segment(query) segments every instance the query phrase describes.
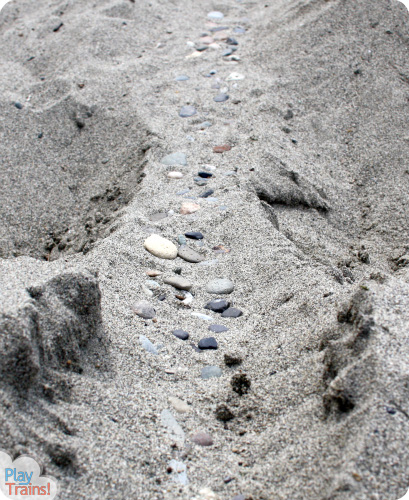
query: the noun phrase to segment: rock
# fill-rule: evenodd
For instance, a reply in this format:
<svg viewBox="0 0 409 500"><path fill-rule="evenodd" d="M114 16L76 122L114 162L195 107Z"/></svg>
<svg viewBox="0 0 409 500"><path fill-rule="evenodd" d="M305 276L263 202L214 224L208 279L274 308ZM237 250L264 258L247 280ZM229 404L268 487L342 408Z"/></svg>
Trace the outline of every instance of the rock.
<svg viewBox="0 0 409 500"><path fill-rule="evenodd" d="M165 408L161 413L161 420L162 424L168 431L171 437L178 445L183 446L185 439L185 434L183 430L170 411Z"/></svg>
<svg viewBox="0 0 409 500"><path fill-rule="evenodd" d="M132 311L136 314L144 319L152 319L156 316L156 312L154 308L148 302L144 301L141 301L132 306Z"/></svg>
<svg viewBox="0 0 409 500"><path fill-rule="evenodd" d="M180 245L182 246L187 244L187 241L185 236L183 235L178 235L177 240L179 244Z"/></svg>
<svg viewBox="0 0 409 500"><path fill-rule="evenodd" d="M167 177L171 179L179 179L183 178L183 173L182 173L178 171L172 171L167 173Z"/></svg>
<svg viewBox="0 0 409 500"><path fill-rule="evenodd" d="M192 294L188 292L185 294L185 298L182 302L184 305L188 306L192 303L194 298Z"/></svg>
<svg viewBox="0 0 409 500"><path fill-rule="evenodd" d="M175 329L177 330L173 330L172 333L173 335L182 340L188 340L189 338L189 333L181 329Z"/></svg>
<svg viewBox="0 0 409 500"><path fill-rule="evenodd" d="M214 294L229 294L233 292L234 288L234 284L231 280L224 278L218 278L213 280L207 284L206 289L207 293Z"/></svg>
<svg viewBox="0 0 409 500"><path fill-rule="evenodd" d="M195 316L200 319L207 321L213 321L214 319L210 316L202 314L203 313L192 312L192 315Z"/></svg>
<svg viewBox="0 0 409 500"><path fill-rule="evenodd" d="M229 421L235 418L235 416L231 410L225 404L221 404L216 407L215 414L216 419L220 421L225 422Z"/></svg>
<svg viewBox="0 0 409 500"><path fill-rule="evenodd" d="M191 438L194 443L199 445L202 446L212 446L214 442L213 441L212 437L208 434L204 432L200 432L196 434Z"/></svg>
<svg viewBox="0 0 409 500"><path fill-rule="evenodd" d="M198 348L203 350L210 349L214 350L218 348L218 345L216 339L213 337L209 337L207 338L201 339L198 344Z"/></svg>
<svg viewBox="0 0 409 500"><path fill-rule="evenodd" d="M210 29L210 32L217 32L227 30L230 28L227 26L215 26Z"/></svg>
<svg viewBox="0 0 409 500"><path fill-rule="evenodd" d="M154 270L147 270L146 273L149 277L156 277L162 274L160 271Z"/></svg>
<svg viewBox="0 0 409 500"><path fill-rule="evenodd" d="M208 303L204 308L207 309L211 310L218 313L221 313L228 309L230 305L230 303L224 299L215 299Z"/></svg>
<svg viewBox="0 0 409 500"><path fill-rule="evenodd" d="M187 105L185 106L183 106L180 111L179 114L180 117L190 117L195 115L196 113L197 115L197 111L193 106Z"/></svg>
<svg viewBox="0 0 409 500"><path fill-rule="evenodd" d="M213 194L214 194L214 190L212 189L210 189L206 191L199 196L201 198L207 198Z"/></svg>
<svg viewBox="0 0 409 500"><path fill-rule="evenodd" d="M190 79L191 78L185 75L180 75L176 77L175 76L175 81L186 81Z"/></svg>
<svg viewBox="0 0 409 500"><path fill-rule="evenodd" d="M194 178L195 183L199 186L205 186L207 184L207 180L199 177L195 177L197 178Z"/></svg>
<svg viewBox="0 0 409 500"><path fill-rule="evenodd" d="M150 290L158 289L161 286L156 281L152 280L147 280L145 283L146 287Z"/></svg>
<svg viewBox="0 0 409 500"><path fill-rule="evenodd" d="M166 213L156 213L149 216L149 220L153 222L155 222L163 219L167 217L169 215Z"/></svg>
<svg viewBox="0 0 409 500"><path fill-rule="evenodd" d="M205 258L201 254L194 250L190 248L187 245L183 245L179 247L178 252L178 256L188 262L193 263L198 263L204 261Z"/></svg>
<svg viewBox="0 0 409 500"><path fill-rule="evenodd" d="M225 57L230 56L233 52L234 51L230 48L227 49L222 52L222 57ZM217 100L216 102L218 102Z"/></svg>
<svg viewBox="0 0 409 500"><path fill-rule="evenodd" d="M207 16L210 20L214 21L221 20L224 18L224 14L222 12L218 11L210 11Z"/></svg>
<svg viewBox="0 0 409 500"><path fill-rule="evenodd" d="M191 189L188 188L184 189L176 193L176 195L181 196L188 193L190 190Z"/></svg>
<svg viewBox="0 0 409 500"><path fill-rule="evenodd" d="M208 178L210 178L214 175L210 172L200 171L199 173L198 171L198 176L205 179Z"/></svg>
<svg viewBox="0 0 409 500"><path fill-rule="evenodd" d="M245 76L239 73L235 72L232 72L226 79L226 81L237 81L244 80Z"/></svg>
<svg viewBox="0 0 409 500"><path fill-rule="evenodd" d="M186 237L191 239L200 240L204 238L203 234L201 232L197 232L191 231L190 232L186 232L185 235Z"/></svg>
<svg viewBox="0 0 409 500"><path fill-rule="evenodd" d="M182 215L185 215L193 213L199 210L200 209L200 205L196 203L190 202L184 202L181 207L180 212Z"/></svg>
<svg viewBox="0 0 409 500"><path fill-rule="evenodd" d="M186 469L186 465L182 462L173 459L168 462L168 469L169 473L171 473L173 477L175 482L183 485L187 485L189 482L187 475Z"/></svg>
<svg viewBox="0 0 409 500"><path fill-rule="evenodd" d="M214 153L223 153L231 150L231 146L227 144L223 145L214 147L213 150Z"/></svg>
<svg viewBox="0 0 409 500"><path fill-rule="evenodd" d="M204 44L209 45L213 43L214 41L214 39L210 36L204 36L200 38L200 42Z"/></svg>
<svg viewBox="0 0 409 500"><path fill-rule="evenodd" d="M180 152L176 152L168 155L162 158L161 162L165 165L171 166L178 165L186 166L187 165L187 161L186 156L184 153Z"/></svg>
<svg viewBox="0 0 409 500"><path fill-rule="evenodd" d="M237 46L238 45L238 41L234 38L233 37L229 37L228 39L227 37L226 43L229 45Z"/></svg>
<svg viewBox="0 0 409 500"><path fill-rule="evenodd" d="M162 294L158 296L158 300L160 301L164 301L166 298L166 294Z"/></svg>
<svg viewBox="0 0 409 500"><path fill-rule="evenodd" d="M239 395L241 396L248 393L249 390L251 385L251 382L247 375L243 373L240 373L233 376L230 383L232 387L233 391L234 391Z"/></svg>
<svg viewBox="0 0 409 500"><path fill-rule="evenodd" d="M208 365L208 366L203 367L201 371L201 378L203 379L207 379L215 377L217 378L221 377L222 373L222 370L217 366Z"/></svg>
<svg viewBox="0 0 409 500"><path fill-rule="evenodd" d="M174 276L170 277L165 277L163 280L165 284L168 284L178 289L187 291L191 289L193 285L190 281L182 277L178 276Z"/></svg>
<svg viewBox="0 0 409 500"><path fill-rule="evenodd" d="M223 325L213 324L208 327L209 331L216 333L220 333L228 331L228 328Z"/></svg>
<svg viewBox="0 0 409 500"><path fill-rule="evenodd" d="M195 47L197 51L202 52L208 49L210 47L207 45L199 45Z"/></svg>
<svg viewBox="0 0 409 500"><path fill-rule="evenodd" d="M201 123L197 126L200 130L205 130L203 129L208 128L212 126L212 123L208 121L205 121Z"/></svg>
<svg viewBox="0 0 409 500"><path fill-rule="evenodd" d="M227 366L231 367L232 366L240 365L241 364L243 360L242 359L239 355L231 354L225 354L224 357L224 361L226 365Z"/></svg>
<svg viewBox="0 0 409 500"><path fill-rule="evenodd" d="M229 308L223 312L221 316L225 318L237 318L241 316L242 316L242 311L236 308L232 307Z"/></svg>
<svg viewBox="0 0 409 500"><path fill-rule="evenodd" d="M190 411L191 407L186 403L180 399L176 397L171 396L168 400L169 402L174 408L178 413L186 413Z"/></svg>
<svg viewBox="0 0 409 500"><path fill-rule="evenodd" d="M147 238L144 243L144 246L146 250L157 257L164 259L176 259L178 251L176 246L170 241L156 234L153 234Z"/></svg>
<svg viewBox="0 0 409 500"><path fill-rule="evenodd" d="M218 245L214 247L213 246L213 251L215 251L215 253L230 253L231 250L222 245Z"/></svg>
<svg viewBox="0 0 409 500"><path fill-rule="evenodd" d="M236 27L233 29L233 33L238 34L245 34L246 32L245 28L240 27Z"/></svg>
<svg viewBox="0 0 409 500"><path fill-rule="evenodd" d="M156 348L152 343L146 336L142 335L139 336L139 341L144 349L149 352L153 354L158 355L158 352Z"/></svg>
<svg viewBox="0 0 409 500"><path fill-rule="evenodd" d="M228 100L229 98L230 97L226 94L218 94L212 99L216 102L224 102Z"/></svg>
<svg viewBox="0 0 409 500"><path fill-rule="evenodd" d="M18 109L20 110L23 109L23 105L19 102L14 102L14 106Z"/></svg>

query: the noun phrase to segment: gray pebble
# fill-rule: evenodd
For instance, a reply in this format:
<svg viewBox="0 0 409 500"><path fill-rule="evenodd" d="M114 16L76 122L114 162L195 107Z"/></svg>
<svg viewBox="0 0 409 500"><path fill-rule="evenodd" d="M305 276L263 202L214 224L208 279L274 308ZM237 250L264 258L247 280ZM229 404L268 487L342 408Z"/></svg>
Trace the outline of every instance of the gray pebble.
<svg viewBox="0 0 409 500"><path fill-rule="evenodd" d="M207 338L201 339L198 344L198 348L203 350L207 349L211 349L214 350L218 348L218 345L216 339L213 337L209 337Z"/></svg>
<svg viewBox="0 0 409 500"><path fill-rule="evenodd" d="M230 97L226 94L218 94L212 99L216 102L224 102L228 100L229 98Z"/></svg>
<svg viewBox="0 0 409 500"><path fill-rule="evenodd" d="M175 329L177 330L173 330L172 333L173 335L182 340L187 340L189 337L189 333L181 329Z"/></svg>
<svg viewBox="0 0 409 500"><path fill-rule="evenodd" d="M219 378L222 374L222 370L217 366L213 366L209 365L202 368L201 373L201 378L203 379L207 379L215 377Z"/></svg>
<svg viewBox="0 0 409 500"><path fill-rule="evenodd" d="M234 288L234 284L231 280L224 278L219 278L213 280L207 284L206 289L207 293L214 294L229 294L233 292Z"/></svg>
<svg viewBox="0 0 409 500"><path fill-rule="evenodd" d="M179 247L178 252L178 256L188 262L194 263L198 263L204 261L204 257L199 253L185 245L183 245Z"/></svg>
<svg viewBox="0 0 409 500"><path fill-rule="evenodd" d="M241 316L242 315L242 311L236 308L230 307L223 312L221 316L225 318L236 318Z"/></svg>
<svg viewBox="0 0 409 500"><path fill-rule="evenodd" d="M194 179L195 183L199 186L203 186L207 185L207 180L200 177L195 177Z"/></svg>
<svg viewBox="0 0 409 500"><path fill-rule="evenodd" d="M206 128L208 128L212 126L212 123L208 121L207 121L200 123L198 126L199 129L202 130Z"/></svg>
<svg viewBox="0 0 409 500"><path fill-rule="evenodd" d="M185 236L183 235L178 235L177 240L180 246L181 245L185 245L187 244L187 240Z"/></svg>
<svg viewBox="0 0 409 500"><path fill-rule="evenodd" d="M246 32L245 28L240 27L236 27L233 29L233 33L238 34L242 34L246 33Z"/></svg>
<svg viewBox="0 0 409 500"><path fill-rule="evenodd" d="M187 291L191 289L193 285L190 281L180 276L172 276L170 277L165 277L163 280L165 284L168 284L178 289Z"/></svg>
<svg viewBox="0 0 409 500"><path fill-rule="evenodd" d="M196 113L197 115L197 111L193 106L187 105L185 106L183 106L180 111L179 114L180 117L190 117L195 115Z"/></svg>
<svg viewBox="0 0 409 500"><path fill-rule="evenodd" d="M175 81L185 81L189 80L189 77L185 75L180 75L175 78Z"/></svg>
<svg viewBox="0 0 409 500"><path fill-rule="evenodd" d="M192 441L197 444L201 446L211 446L213 445L213 441L212 437L208 434L203 432L199 432L192 437Z"/></svg>
<svg viewBox="0 0 409 500"><path fill-rule="evenodd" d="M154 308L147 302L145 301L141 301L132 306L132 309L134 313L141 317L145 319L152 319L156 316L156 312Z"/></svg>
<svg viewBox="0 0 409 500"><path fill-rule="evenodd" d="M222 325L213 324L208 327L209 331L216 333L220 333L228 331L228 328Z"/></svg>
<svg viewBox="0 0 409 500"><path fill-rule="evenodd" d="M146 336L142 335L140 335L139 338L139 340L143 348L147 351L153 354L158 355L158 352L156 348L152 343Z"/></svg>
<svg viewBox="0 0 409 500"><path fill-rule="evenodd" d="M215 299L208 303L204 308L218 313L222 313L223 312L230 307L230 303L224 299Z"/></svg>
<svg viewBox="0 0 409 500"><path fill-rule="evenodd" d="M182 190L176 193L176 195L179 195L180 196L185 194L189 192L191 190L188 188L183 190Z"/></svg>
<svg viewBox="0 0 409 500"><path fill-rule="evenodd" d="M212 189L210 189L206 191L199 196L201 198L206 198L212 195L213 193L214 195L214 190Z"/></svg>
<svg viewBox="0 0 409 500"><path fill-rule="evenodd" d="M191 232L186 232L185 235L188 238L196 240L200 240L203 239L203 235L201 232L189 231Z"/></svg>

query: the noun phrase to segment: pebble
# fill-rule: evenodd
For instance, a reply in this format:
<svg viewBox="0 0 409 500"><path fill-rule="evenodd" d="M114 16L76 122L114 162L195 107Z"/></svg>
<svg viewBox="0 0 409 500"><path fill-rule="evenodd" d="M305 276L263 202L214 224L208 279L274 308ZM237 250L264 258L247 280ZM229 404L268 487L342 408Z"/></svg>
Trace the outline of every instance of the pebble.
<svg viewBox="0 0 409 500"><path fill-rule="evenodd" d="M147 280L145 283L146 287L151 290L156 289L160 287L159 283L153 280Z"/></svg>
<svg viewBox="0 0 409 500"><path fill-rule="evenodd" d="M184 75L180 75L176 77L175 76L175 81L186 81L190 79L189 76Z"/></svg>
<svg viewBox="0 0 409 500"><path fill-rule="evenodd" d="M233 29L233 33L240 34L245 34L246 32L245 28L240 27L236 27Z"/></svg>
<svg viewBox="0 0 409 500"><path fill-rule="evenodd" d="M223 31L229 29L229 27L227 26L217 26L210 29L211 32L216 32Z"/></svg>
<svg viewBox="0 0 409 500"><path fill-rule="evenodd" d="M236 318L242 316L242 311L236 308L232 307L230 307L223 312L221 316L225 318Z"/></svg>
<svg viewBox="0 0 409 500"><path fill-rule="evenodd" d="M207 338L201 339L198 344L198 348L203 350L207 349L211 349L214 350L218 348L218 345L216 339L213 337L209 337Z"/></svg>
<svg viewBox="0 0 409 500"><path fill-rule="evenodd" d="M232 500L246 500L246 497L244 495L240 494L232 498Z"/></svg>
<svg viewBox="0 0 409 500"><path fill-rule="evenodd" d="M162 164L170 166L179 165L185 166L187 165L187 161L186 156L184 153L180 152L176 152L170 154L161 159Z"/></svg>
<svg viewBox="0 0 409 500"><path fill-rule="evenodd" d="M156 213L149 216L149 220L153 222L155 222L163 219L167 217L169 215L166 213Z"/></svg>
<svg viewBox="0 0 409 500"><path fill-rule="evenodd" d="M233 52L234 51L230 48L226 49L224 52L223 50L222 57L225 57L230 56Z"/></svg>
<svg viewBox="0 0 409 500"><path fill-rule="evenodd" d="M184 260L191 263L198 263L204 261L204 257L199 253L186 245L183 245L179 247L178 252L178 256Z"/></svg>
<svg viewBox="0 0 409 500"><path fill-rule="evenodd" d="M210 178L214 175L210 172L200 171L199 173L198 171L198 176L205 179Z"/></svg>
<svg viewBox="0 0 409 500"><path fill-rule="evenodd" d="M198 266L207 266L205 267L215 266L219 264L219 260L217 259L213 259L211 260L206 260L202 262L199 263Z"/></svg>
<svg viewBox="0 0 409 500"><path fill-rule="evenodd" d="M191 214L199 210L200 209L200 205L197 204L192 202L183 202L180 211L180 213L183 215Z"/></svg>
<svg viewBox="0 0 409 500"><path fill-rule="evenodd" d="M204 36L200 38L200 42L204 44L209 45L213 43L214 41L214 39L210 36Z"/></svg>
<svg viewBox="0 0 409 500"><path fill-rule="evenodd" d="M227 144L223 145L214 147L213 150L214 153L223 153L231 150L231 146Z"/></svg>
<svg viewBox="0 0 409 500"><path fill-rule="evenodd" d="M173 276L169 277L165 277L163 280L165 284L168 284L178 289L183 290L189 291L192 288L193 284L188 280L180 276Z"/></svg>
<svg viewBox="0 0 409 500"><path fill-rule="evenodd" d="M146 296L150 298L153 297L153 292L145 286L143 285L142 284L141 288L143 292Z"/></svg>
<svg viewBox="0 0 409 500"><path fill-rule="evenodd" d="M186 465L182 462L173 459L168 462L168 467L171 469L173 477L175 482L183 485L187 485L189 482L187 475L186 469Z"/></svg>
<svg viewBox="0 0 409 500"><path fill-rule="evenodd" d="M197 178L194 178L195 183L199 186L205 186L207 184L207 180L199 177L195 177Z"/></svg>
<svg viewBox="0 0 409 500"><path fill-rule="evenodd" d="M198 45L200 46L196 46L196 50L200 52L202 52L208 49L210 47L207 45Z"/></svg>
<svg viewBox="0 0 409 500"><path fill-rule="evenodd" d="M214 294L229 294L233 292L234 288L234 284L231 280L224 278L219 278L211 281L207 284L206 289L207 293Z"/></svg>
<svg viewBox="0 0 409 500"><path fill-rule="evenodd" d="M187 240L186 240L185 236L181 235L178 235L177 240L179 244L179 245L183 246L181 245L185 245L187 244Z"/></svg>
<svg viewBox="0 0 409 500"><path fill-rule="evenodd" d="M185 298L182 302L184 305L188 306L192 303L194 298L192 294L188 292L185 294Z"/></svg>
<svg viewBox="0 0 409 500"><path fill-rule="evenodd" d="M158 300L160 301L164 301L166 298L166 294L160 294L162 295L158 296Z"/></svg>
<svg viewBox="0 0 409 500"><path fill-rule="evenodd" d="M201 378L203 379L207 379L215 377L219 378L222 374L222 372L221 367L208 365L208 366L203 367L201 371Z"/></svg>
<svg viewBox="0 0 409 500"><path fill-rule="evenodd" d="M161 421L163 426L166 427L169 433L176 442L182 446L183 446L185 439L185 434L183 430L170 411L165 408L161 413Z"/></svg>
<svg viewBox="0 0 409 500"><path fill-rule="evenodd" d="M212 123L208 121L207 121L200 123L198 126L198 128L201 130L205 130L203 129L208 128L212 126Z"/></svg>
<svg viewBox="0 0 409 500"><path fill-rule="evenodd" d="M149 352L153 354L158 355L158 352L156 348L152 343L146 336L142 335L139 336L139 341L144 349Z"/></svg>
<svg viewBox="0 0 409 500"><path fill-rule="evenodd" d="M199 445L202 446L212 446L214 442L213 441L212 437L208 434L204 432L200 432L196 434L191 438L194 443Z"/></svg>
<svg viewBox="0 0 409 500"><path fill-rule="evenodd" d="M191 231L190 232L186 232L185 235L188 238L196 240L200 240L204 238L203 234L201 232L197 232Z"/></svg>
<svg viewBox="0 0 409 500"><path fill-rule="evenodd" d="M208 171L214 171L218 168L215 165L205 164L203 165L202 166L203 170Z"/></svg>
<svg viewBox="0 0 409 500"><path fill-rule="evenodd" d="M162 274L160 271L154 270L147 270L146 273L149 277L156 277Z"/></svg>
<svg viewBox="0 0 409 500"><path fill-rule="evenodd" d="M226 43L230 45L236 46L238 45L238 41L234 38L233 37L229 37L228 39L227 37Z"/></svg>
<svg viewBox="0 0 409 500"><path fill-rule="evenodd" d="M178 171L172 171L167 173L167 177L171 179L179 179L183 178L183 173L182 173Z"/></svg>
<svg viewBox="0 0 409 500"><path fill-rule="evenodd" d="M228 100L229 98L230 97L226 94L219 94L212 99L216 102L224 102Z"/></svg>
<svg viewBox="0 0 409 500"><path fill-rule="evenodd" d="M245 76L242 74L236 72L232 72L226 79L226 81L237 81L244 80Z"/></svg>
<svg viewBox="0 0 409 500"><path fill-rule="evenodd" d="M151 319L155 318L156 314L156 312L154 308L148 302L144 301L140 301L132 306L132 311L136 314L144 319Z"/></svg>
<svg viewBox="0 0 409 500"><path fill-rule="evenodd" d="M230 253L231 250L227 248L222 245L218 245L214 247L213 246L213 251L215 251L215 253Z"/></svg>
<svg viewBox="0 0 409 500"><path fill-rule="evenodd" d="M230 307L230 303L224 299L217 299L210 301L204 308L218 313L222 313Z"/></svg>
<svg viewBox="0 0 409 500"><path fill-rule="evenodd" d="M182 400L176 397L171 396L168 400L169 402L174 408L178 413L186 413L190 411L191 407L186 403Z"/></svg>
<svg viewBox="0 0 409 500"><path fill-rule="evenodd" d="M23 105L19 102L15 102L14 105L16 108L20 110L23 109Z"/></svg>
<svg viewBox="0 0 409 500"><path fill-rule="evenodd" d="M224 14L222 12L218 11L213 11L208 13L207 17L212 20L221 20L224 18Z"/></svg>
<svg viewBox="0 0 409 500"><path fill-rule="evenodd" d="M191 190L188 188L185 189L180 191L176 193L176 195L181 196L188 193Z"/></svg>
<svg viewBox="0 0 409 500"><path fill-rule="evenodd" d="M209 331L216 333L220 333L228 331L228 328L222 325L215 324L208 326Z"/></svg>
<svg viewBox="0 0 409 500"><path fill-rule="evenodd" d="M210 316L201 313L193 312L192 311L192 315L200 319L207 321L213 321L214 319Z"/></svg>
<svg viewBox="0 0 409 500"><path fill-rule="evenodd" d="M180 111L179 114L180 117L190 117L195 115L196 113L197 115L197 111L193 106L187 105L185 106L183 106ZM199 53L200 55L200 52Z"/></svg>
<svg viewBox="0 0 409 500"><path fill-rule="evenodd" d="M145 240L144 245L145 249L149 252L157 257L165 259L176 259L178 252L177 247L171 241L164 238L156 234L152 234Z"/></svg>
<svg viewBox="0 0 409 500"><path fill-rule="evenodd" d="M207 198L213 194L214 194L214 190L212 189L210 189L206 191L200 195L198 196L201 198Z"/></svg>
<svg viewBox="0 0 409 500"><path fill-rule="evenodd" d="M181 329L175 329L177 330L173 330L172 333L173 335L182 340L188 340L189 338L189 333Z"/></svg>

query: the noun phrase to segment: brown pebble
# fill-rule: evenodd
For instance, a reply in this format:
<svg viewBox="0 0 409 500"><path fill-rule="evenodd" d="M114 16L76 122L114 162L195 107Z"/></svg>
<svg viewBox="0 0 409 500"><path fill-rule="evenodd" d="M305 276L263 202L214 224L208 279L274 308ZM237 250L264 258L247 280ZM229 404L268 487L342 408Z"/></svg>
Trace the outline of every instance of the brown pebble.
<svg viewBox="0 0 409 500"><path fill-rule="evenodd" d="M227 144L223 145L214 147L213 150L214 153L223 153L231 150L231 146Z"/></svg>
<svg viewBox="0 0 409 500"><path fill-rule="evenodd" d="M192 437L192 441L197 444L201 446L211 446L213 445L213 441L212 437L208 434L204 432L199 432Z"/></svg>
<svg viewBox="0 0 409 500"><path fill-rule="evenodd" d="M185 215L193 213L200 209L200 205L196 203L190 202L183 202L181 208L180 213L183 215Z"/></svg>
<svg viewBox="0 0 409 500"><path fill-rule="evenodd" d="M154 270L147 270L146 273L149 277L154 277L158 276L162 274L160 271Z"/></svg>
<svg viewBox="0 0 409 500"><path fill-rule="evenodd" d="M220 245L213 247L213 250L218 253L229 253L231 250L227 248L222 245Z"/></svg>
<svg viewBox="0 0 409 500"><path fill-rule="evenodd" d="M157 323L159 321L155 318L153 318L152 321L153 323Z"/></svg>

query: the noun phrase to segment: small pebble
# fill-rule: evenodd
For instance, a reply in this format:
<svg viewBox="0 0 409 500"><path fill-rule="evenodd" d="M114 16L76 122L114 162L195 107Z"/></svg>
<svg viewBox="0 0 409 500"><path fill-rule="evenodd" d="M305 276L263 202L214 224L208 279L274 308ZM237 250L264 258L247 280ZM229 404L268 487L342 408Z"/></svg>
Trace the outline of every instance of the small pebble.
<svg viewBox="0 0 409 500"><path fill-rule="evenodd" d="M211 11L213 12L209 12L207 16L208 18L214 21L218 20L222 20L224 18L224 14L222 12L218 11Z"/></svg>
<svg viewBox="0 0 409 500"><path fill-rule="evenodd" d="M214 41L214 39L210 36L204 36L200 38L200 42L204 44L209 45L213 43Z"/></svg>
<svg viewBox="0 0 409 500"><path fill-rule="evenodd" d="M156 312L154 308L148 302L144 301L140 301L132 306L132 311L139 316L145 319L152 319L156 316Z"/></svg>
<svg viewBox="0 0 409 500"><path fill-rule="evenodd" d="M246 32L245 28L240 27L236 27L233 29L233 33L238 34L245 34Z"/></svg>
<svg viewBox="0 0 409 500"><path fill-rule="evenodd" d="M163 219L167 217L169 215L166 213L156 213L149 216L149 220L153 222L155 222Z"/></svg>
<svg viewBox="0 0 409 500"><path fill-rule="evenodd" d="M192 437L192 441L196 444L200 445L201 446L211 446L213 445L213 441L212 437L208 434L204 432L199 432Z"/></svg>
<svg viewBox="0 0 409 500"><path fill-rule="evenodd" d="M180 117L190 117L195 115L196 113L197 115L197 111L193 106L187 105L185 106L183 106L180 111L179 114Z"/></svg>
<svg viewBox="0 0 409 500"><path fill-rule="evenodd" d="M180 191L176 193L176 195L181 196L188 193L191 190L188 188L185 189Z"/></svg>
<svg viewBox="0 0 409 500"><path fill-rule="evenodd" d="M200 123L197 127L201 130L205 130L203 129L208 128L212 126L212 123L208 121L207 121Z"/></svg>
<svg viewBox="0 0 409 500"><path fill-rule="evenodd" d="M178 413L186 413L190 411L191 407L186 403L182 400L176 397L175 397L170 396L168 400L169 402L174 408Z"/></svg>
<svg viewBox="0 0 409 500"><path fill-rule="evenodd" d="M161 413L161 422L163 426L167 429L173 440L177 442L177 444L183 446L185 439L185 434L183 430L170 411L165 408Z"/></svg>
<svg viewBox="0 0 409 500"><path fill-rule="evenodd" d="M214 194L214 190L212 189L210 189L206 191L199 196L201 198L207 198L213 194Z"/></svg>
<svg viewBox="0 0 409 500"><path fill-rule="evenodd" d="M223 145L214 147L213 150L214 153L223 153L231 150L231 146L227 144Z"/></svg>
<svg viewBox="0 0 409 500"><path fill-rule="evenodd" d="M145 283L146 287L151 290L156 289L160 287L159 283L153 280L147 280Z"/></svg>
<svg viewBox="0 0 409 500"><path fill-rule="evenodd" d="M168 155L162 158L161 163L165 165L171 166L178 165L186 166L187 165L187 161L185 153L180 152L176 152Z"/></svg>
<svg viewBox="0 0 409 500"><path fill-rule="evenodd" d="M228 331L228 328L222 325L215 324L208 326L209 331L213 332L214 333L220 333Z"/></svg>
<svg viewBox="0 0 409 500"><path fill-rule="evenodd" d="M180 213L183 215L191 214L199 210L200 209L200 205L197 204L192 202L183 202L180 211Z"/></svg>
<svg viewBox="0 0 409 500"><path fill-rule="evenodd" d="M228 100L229 98L230 97L226 94L222 94L224 93L216 95L213 99L216 102L224 102Z"/></svg>
<svg viewBox="0 0 409 500"><path fill-rule="evenodd" d="M211 27L210 32L216 32L223 31L229 29L229 27L227 26L217 26L212 28Z"/></svg>
<svg viewBox="0 0 409 500"><path fill-rule="evenodd" d="M201 378L203 379L207 379L215 377L219 378L222 374L222 370L217 366L210 366L210 365L202 368L201 373Z"/></svg>
<svg viewBox="0 0 409 500"><path fill-rule="evenodd" d="M200 45L195 47L197 51L202 52L208 49L209 48L208 45Z"/></svg>
<svg viewBox="0 0 409 500"><path fill-rule="evenodd" d="M189 291L192 288L193 284L188 280L182 277L178 276L172 276L170 277L165 277L163 280L165 284L168 284L178 289L183 290Z"/></svg>
<svg viewBox="0 0 409 500"><path fill-rule="evenodd" d="M204 308L218 313L222 313L230 307L230 303L224 299L217 299L210 301Z"/></svg>
<svg viewBox="0 0 409 500"><path fill-rule="evenodd" d="M173 330L172 333L173 335L182 340L188 340L189 338L189 333L181 329L175 329L177 330Z"/></svg>
<svg viewBox="0 0 409 500"><path fill-rule="evenodd" d="M169 473L172 473L175 482L183 485L187 485L189 482L187 475L186 468L187 470L186 465L182 462L173 459L168 462Z"/></svg>
<svg viewBox="0 0 409 500"><path fill-rule="evenodd" d="M216 339L213 337L209 337L207 338L201 339L198 344L198 348L203 350L210 349L214 350L218 348L218 345Z"/></svg>
<svg viewBox="0 0 409 500"><path fill-rule="evenodd" d="M158 300L160 301L164 301L166 298L166 294L162 294L158 296Z"/></svg>
<svg viewBox="0 0 409 500"><path fill-rule="evenodd" d="M196 251L185 245L183 245L179 247L178 252L178 256L184 260L191 263L198 263L204 261L204 256L201 255L201 254Z"/></svg>
<svg viewBox="0 0 409 500"><path fill-rule="evenodd" d="M232 498L232 500L246 500L246 497L244 495L240 494Z"/></svg>
<svg viewBox="0 0 409 500"><path fill-rule="evenodd" d="M175 81L186 81L190 79L188 76L184 75L180 75L176 77L175 76Z"/></svg>
<svg viewBox="0 0 409 500"><path fill-rule="evenodd" d="M139 341L144 349L149 352L153 354L158 355L158 352L156 348L152 343L146 336L142 335L139 336Z"/></svg>
<svg viewBox="0 0 409 500"><path fill-rule="evenodd" d="M178 235L177 240L179 244L179 245L183 246L181 245L186 245L187 243L186 237L182 235Z"/></svg>
<svg viewBox="0 0 409 500"><path fill-rule="evenodd" d="M214 319L210 316L201 313L193 312L192 311L192 315L200 319L207 321L214 321Z"/></svg>
<svg viewBox="0 0 409 500"><path fill-rule="evenodd" d="M172 171L167 173L167 177L171 179L179 179L183 178L183 173L182 173L178 171Z"/></svg>
<svg viewBox="0 0 409 500"><path fill-rule="evenodd" d="M230 48L227 49L222 52L222 57L226 57L231 55L233 52L234 51ZM220 101L215 101L218 102Z"/></svg>
<svg viewBox="0 0 409 500"><path fill-rule="evenodd" d="M244 80L245 76L239 73L233 72L226 78L226 81L237 81Z"/></svg>
<svg viewBox="0 0 409 500"><path fill-rule="evenodd" d="M195 183L199 186L203 186L207 185L207 179L204 179L200 177L195 177L197 178L194 178Z"/></svg>
<svg viewBox="0 0 409 500"><path fill-rule="evenodd" d="M14 106L18 109L20 110L23 109L23 105L19 102L14 102Z"/></svg>
<svg viewBox="0 0 409 500"><path fill-rule="evenodd" d="M238 41L234 38L233 37L229 37L228 39L227 37L226 43L230 45L238 45Z"/></svg>
<svg viewBox="0 0 409 500"><path fill-rule="evenodd" d="M162 274L160 271L154 270L147 270L146 273L149 277L154 277L158 276Z"/></svg>
<svg viewBox="0 0 409 500"><path fill-rule="evenodd" d="M213 174L209 172L200 171L199 173L198 171L198 176L205 179L210 178L214 175Z"/></svg>
<svg viewBox="0 0 409 500"><path fill-rule="evenodd" d="M231 280L223 278L219 278L213 280L207 284L206 289L207 293L214 294L229 294L233 292L234 288L234 284Z"/></svg>
<svg viewBox="0 0 409 500"><path fill-rule="evenodd" d="M222 245L218 245L218 246L213 247L213 251L215 251L215 253L230 253L231 250L227 248Z"/></svg>
<svg viewBox="0 0 409 500"><path fill-rule="evenodd" d="M190 232L186 232L185 235L188 238L196 240L200 240L204 238L203 234L201 232L197 232L191 231Z"/></svg>
<svg viewBox="0 0 409 500"><path fill-rule="evenodd" d="M236 308L232 307L230 307L223 312L221 316L224 318L237 318L241 316L242 315L242 311Z"/></svg>
<svg viewBox="0 0 409 500"><path fill-rule="evenodd" d="M177 247L170 241L156 234L153 234L147 238L144 243L144 246L146 250L157 257L165 259L176 259L178 252Z"/></svg>

